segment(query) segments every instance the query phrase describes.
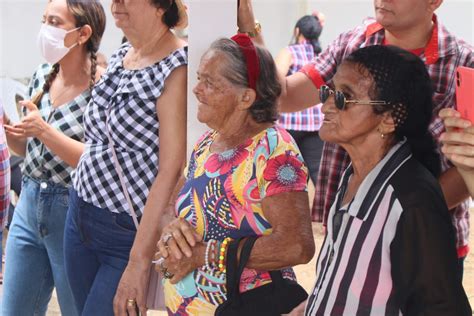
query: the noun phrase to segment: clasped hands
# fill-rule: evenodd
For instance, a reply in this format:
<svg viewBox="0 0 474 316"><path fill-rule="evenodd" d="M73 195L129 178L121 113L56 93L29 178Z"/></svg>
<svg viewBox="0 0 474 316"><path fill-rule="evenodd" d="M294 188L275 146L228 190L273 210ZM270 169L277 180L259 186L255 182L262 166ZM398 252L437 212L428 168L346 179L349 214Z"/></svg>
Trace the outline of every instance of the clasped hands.
<svg viewBox="0 0 474 316"><path fill-rule="evenodd" d="M202 241L202 237L196 232L195 228L183 219L179 218L174 220L164 228L157 245L158 251L155 255L155 268L158 272L162 273L164 278L170 279L171 284L175 284L184 278L188 274L204 264L204 256L206 245Z"/></svg>

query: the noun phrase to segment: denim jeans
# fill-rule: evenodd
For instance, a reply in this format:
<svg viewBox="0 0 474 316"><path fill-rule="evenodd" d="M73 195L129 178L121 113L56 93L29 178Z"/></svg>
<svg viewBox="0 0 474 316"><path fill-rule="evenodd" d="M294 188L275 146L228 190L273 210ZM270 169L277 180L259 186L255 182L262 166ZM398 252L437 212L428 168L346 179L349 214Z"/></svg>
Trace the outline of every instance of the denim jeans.
<svg viewBox="0 0 474 316"><path fill-rule="evenodd" d="M66 275L64 264L63 241L65 220L68 207L68 189L63 186L48 182L43 182L27 177L23 177L23 187L10 228L6 246L6 260L4 277L2 310L1 315L9 316L26 315L45 315L51 296L55 286L62 315L77 315L74 307L72 293Z"/></svg>
<svg viewBox="0 0 474 316"><path fill-rule="evenodd" d="M131 248L136 234L136 230L132 218L126 213L113 213L108 210L96 207L80 198L75 190L71 189L68 214L66 219L65 238L65 257L67 274L72 288L78 313L82 315L99 315L104 316L113 315L113 299L122 274L127 265Z"/></svg>

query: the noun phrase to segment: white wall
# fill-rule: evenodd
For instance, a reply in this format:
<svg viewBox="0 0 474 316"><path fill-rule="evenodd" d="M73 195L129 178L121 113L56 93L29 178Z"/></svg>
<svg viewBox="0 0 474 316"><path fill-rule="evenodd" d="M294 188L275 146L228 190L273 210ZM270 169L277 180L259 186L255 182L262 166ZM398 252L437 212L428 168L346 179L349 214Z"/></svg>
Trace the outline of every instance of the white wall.
<svg viewBox="0 0 474 316"><path fill-rule="evenodd" d="M290 41L293 27L299 17L316 9L326 14L326 24L321 37L322 44L326 45L340 33L357 25L367 16L373 15L372 0L254 0L255 14L262 24L266 42L271 52L275 54ZM40 21L47 0L0 0L0 76L6 76L14 78L22 78L30 76L32 72L42 60L36 47L36 36L40 26ZM455 34L474 45L474 0L445 0L438 12L439 19ZM106 10L108 22L100 50L109 57L120 43L122 34L114 25L110 11L111 0L102 0ZM217 3L217 0L186 0L187 2L208 4ZM216 24L216 30L223 26ZM212 24L213 20L206 22Z"/></svg>

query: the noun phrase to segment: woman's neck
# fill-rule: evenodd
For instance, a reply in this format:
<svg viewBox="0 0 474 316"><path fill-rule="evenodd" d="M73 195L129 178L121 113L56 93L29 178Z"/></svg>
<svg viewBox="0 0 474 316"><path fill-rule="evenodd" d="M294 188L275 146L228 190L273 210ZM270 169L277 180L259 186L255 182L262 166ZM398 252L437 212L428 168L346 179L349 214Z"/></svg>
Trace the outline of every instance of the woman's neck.
<svg viewBox="0 0 474 316"><path fill-rule="evenodd" d="M353 171L353 178L363 180L370 172L385 156L388 152L390 148L389 144L392 142L391 138L388 136L382 139L379 135L372 135L375 137L372 137L365 142L365 144L359 144L351 146L343 145L342 146L347 152L351 160Z"/></svg>
<svg viewBox="0 0 474 316"><path fill-rule="evenodd" d="M127 38L134 50L136 55L141 57L152 55L157 51L160 46L162 47L164 42L166 43L170 35L172 36L170 29L166 27L162 27L159 29L150 36L146 36L142 33L130 35L130 38L127 34Z"/></svg>
<svg viewBox="0 0 474 316"><path fill-rule="evenodd" d="M223 129L216 129L217 133L218 133L214 141L212 152L221 152L230 149L234 148L248 139L256 135L262 131L272 126L272 123L256 123L253 119L249 117L243 124L232 124L227 126Z"/></svg>
<svg viewBox="0 0 474 316"><path fill-rule="evenodd" d="M88 52L84 49L72 52L69 54L59 62L60 67L59 71L58 76L62 80L64 85L77 85L81 83L88 82L90 81L91 71L91 60Z"/></svg>

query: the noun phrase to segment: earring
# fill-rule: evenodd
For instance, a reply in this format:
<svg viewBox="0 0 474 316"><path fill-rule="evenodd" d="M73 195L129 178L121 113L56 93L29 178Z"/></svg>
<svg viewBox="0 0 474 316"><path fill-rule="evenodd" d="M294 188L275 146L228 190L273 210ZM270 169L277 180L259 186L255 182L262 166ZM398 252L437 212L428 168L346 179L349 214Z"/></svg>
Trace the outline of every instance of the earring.
<svg viewBox="0 0 474 316"><path fill-rule="evenodd" d="M379 132L382 139L386 138L385 137L385 134L382 132L381 132L379 128L377 128L377 132Z"/></svg>

